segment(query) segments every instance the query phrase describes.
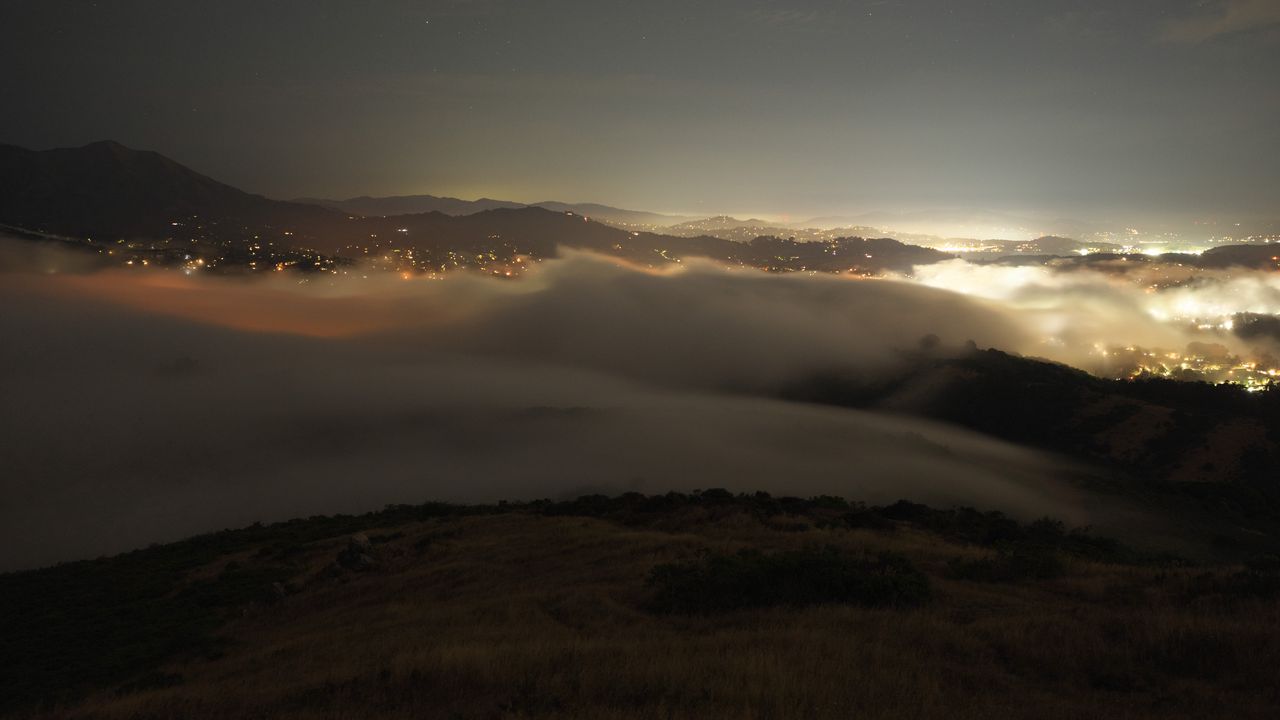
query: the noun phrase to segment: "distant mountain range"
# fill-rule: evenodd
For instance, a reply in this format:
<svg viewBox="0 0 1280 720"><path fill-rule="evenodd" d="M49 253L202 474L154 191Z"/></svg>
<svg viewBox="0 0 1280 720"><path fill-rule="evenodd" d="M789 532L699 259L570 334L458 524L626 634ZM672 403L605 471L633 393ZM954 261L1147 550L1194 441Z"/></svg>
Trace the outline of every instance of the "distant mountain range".
<svg viewBox="0 0 1280 720"><path fill-rule="evenodd" d="M695 219L689 216L680 216L633 210L620 209L593 203L566 203L551 201L532 203L532 206L560 212L570 212L610 224L632 228L646 228L655 229Z"/></svg>
<svg viewBox="0 0 1280 720"><path fill-rule="evenodd" d="M320 253L333 258L413 257L416 269L481 266L522 257L555 257L560 247L584 249L654 266L697 256L777 271L800 270L867 273L899 271L961 255L977 258L1014 258L1016 262L1042 262L1053 256L1076 256L1083 251L1097 253L1081 260L1102 260L1120 246L1050 235L1026 240L955 241L927 235L871 239L877 232L870 226L795 229L759 220L721 216L696 220L590 204L547 202L529 205L490 199L471 201L430 196L359 198L323 205L267 199L221 183L154 152L134 150L106 140L81 147L36 151L0 144L0 224L34 233L113 243L119 240L149 241L225 257L254 246ZM1273 245L1227 246L1198 256L1178 256L1178 262L1207 267L1246 266L1276 268ZM976 213L966 217L974 221L1012 220L1007 216ZM644 230L650 223L680 220L657 232ZM858 216L839 220L890 221L889 217ZM906 218L938 220L942 214L914 214ZM931 247L904 244L905 238Z"/></svg>
<svg viewBox="0 0 1280 720"><path fill-rule="evenodd" d="M304 198L295 201L329 208L353 215L374 216L388 216L437 212L453 216L469 215L490 210L535 207L558 212L569 212L608 224L635 229L655 229L692 220L688 217L622 209L594 203L568 203L553 201L523 203L485 198L470 200L429 195L411 195L407 196L375 197L364 196L343 200Z"/></svg>
<svg viewBox="0 0 1280 720"><path fill-rule="evenodd" d="M744 242L763 236L781 237L806 242L821 242L843 237L875 237L885 235L883 230L865 225L824 227L819 223L787 226L756 219L742 220L728 216L717 216L669 226L661 231L666 234L689 237L703 235ZM1122 248L1118 244L1102 242L1086 242L1064 237L1049 235L1027 240L986 240L942 237L937 235L906 233L894 233L895 240L965 256L971 255L980 257L1074 255L1084 252L1119 252Z"/></svg>
<svg viewBox="0 0 1280 720"><path fill-rule="evenodd" d="M898 233L924 234L951 237L996 238L1023 240L1045 235L1083 236L1097 232L1099 228L1091 224L1069 219L1040 220L1009 213L983 210L929 210L910 212L871 212L848 216L829 216L813 218L802 224L807 227L826 228L865 226L888 229Z"/></svg>
<svg viewBox="0 0 1280 720"><path fill-rule="evenodd" d="M39 233L105 242L140 241L227 256L239 253L247 264L259 247L303 249L345 258L381 257L414 258L415 269L442 268L521 257L555 257L560 247L590 250L654 266L690 257L702 257L779 271L796 270L854 272L909 271L914 265L935 262L952 256L888 239L843 238L839 242L809 243L762 236L743 243L705 235L686 237L623 229L595 221L591 216L636 221L668 216L590 205L544 203L538 206L488 207L450 198L432 198L441 207L478 210L453 216L440 210L401 214L364 214L299 202L278 201L245 192L206 177L156 153L132 150L114 142L99 142L78 148L35 151L0 145L0 224ZM359 200L365 210L417 207L422 198L367 199Z"/></svg>
<svg viewBox="0 0 1280 720"><path fill-rule="evenodd" d="M437 212L453 216L467 215L495 209L513 209L527 206L521 203L483 198L472 200L426 195L408 195L404 196L376 197L363 196L342 200L333 200L317 198L297 198L294 202L309 204L328 208L352 215L373 216L388 216Z"/></svg>
<svg viewBox="0 0 1280 720"><path fill-rule="evenodd" d="M791 223L720 216L700 218L618 208L600 204L551 201L525 203L489 198L473 200L427 195L352 198L344 200L305 198L286 202L248 193L193 171L157 153L133 150L109 140L80 147L37 151L0 144L0 223L80 237L164 237L174 223L200 218L204 235L217 240L240 238L249 227L267 232L288 229L294 241L310 238L313 247L332 250L352 243L359 224L336 230L349 217L373 219L429 214L460 217L501 210L539 209L572 214L618 228L684 238L707 237L744 242L763 236L826 242L841 237L892 237L902 242L959 254L1064 255L1085 251L1120 252L1120 245L1073 237L1099 238L1099 227L1070 219L1036 220L1014 214L977 210L866 213L847 216L827 216ZM425 223L438 230L439 219Z"/></svg>

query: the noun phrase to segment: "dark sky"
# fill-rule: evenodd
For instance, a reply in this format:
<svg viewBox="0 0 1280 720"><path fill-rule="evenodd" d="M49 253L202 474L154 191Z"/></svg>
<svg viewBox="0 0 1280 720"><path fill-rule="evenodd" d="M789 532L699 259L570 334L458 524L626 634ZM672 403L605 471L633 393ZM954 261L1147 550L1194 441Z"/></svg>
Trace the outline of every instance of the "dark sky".
<svg viewBox="0 0 1280 720"><path fill-rule="evenodd" d="M595 201L659 211L818 214L884 209L960 207L1146 217L1161 213L1280 215L1280 0L1079 0L1070 2L926 0L507 0L373 1L3 0L0 10L0 141L44 149L106 138L162 152L219 179L272 196L432 193L525 200Z"/></svg>

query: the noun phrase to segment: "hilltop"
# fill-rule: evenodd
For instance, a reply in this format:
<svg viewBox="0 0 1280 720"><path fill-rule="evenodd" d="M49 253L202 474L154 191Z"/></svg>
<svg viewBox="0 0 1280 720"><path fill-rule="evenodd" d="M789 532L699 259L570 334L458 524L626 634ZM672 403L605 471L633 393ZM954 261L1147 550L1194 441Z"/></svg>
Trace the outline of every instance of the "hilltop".
<svg viewBox="0 0 1280 720"><path fill-rule="evenodd" d="M1 639L0 702L10 715L49 718L223 717L682 718L711 717L1195 717L1229 712L1239 718L1272 718L1280 702L1272 676L1280 657L1280 565L1264 558L1242 566L1200 567L1140 552L1049 520L1026 524L970 508L934 509L908 502L873 508L831 497L801 499L707 491L690 495L586 497L574 501L482 506L400 506L361 516L321 517L227 531L119 556L0 576L0 602L7 617L24 619Z"/></svg>

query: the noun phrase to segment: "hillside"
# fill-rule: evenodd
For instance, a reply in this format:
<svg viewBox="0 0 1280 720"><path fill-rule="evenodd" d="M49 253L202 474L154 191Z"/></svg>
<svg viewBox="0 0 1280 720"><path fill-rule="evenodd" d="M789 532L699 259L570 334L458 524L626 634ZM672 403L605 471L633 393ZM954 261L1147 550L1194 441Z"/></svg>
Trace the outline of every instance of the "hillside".
<svg viewBox="0 0 1280 720"><path fill-rule="evenodd" d="M196 217L222 225L221 236L244 237L246 227L321 227L338 219L337 213L313 206L276 201L241 191L193 171L155 152L133 150L106 140L81 147L36 151L0 144L0 223L69 236L107 239L165 236L174 232L173 223Z"/></svg>
<svg viewBox="0 0 1280 720"><path fill-rule="evenodd" d="M357 516L319 517L219 533L110 558L0 576L0 609L21 622L0 638L0 705L9 716L52 718L223 717L410 718L996 717L1273 717L1280 703L1273 670L1280 661L1280 568L1273 560L1211 569L1146 555L1049 521L1022 525L992 512L932 509L907 502L872 508L834 498L797 499L708 491L694 495L587 497L571 502L467 507L430 504Z"/></svg>
<svg viewBox="0 0 1280 720"><path fill-rule="evenodd" d="M908 354L896 375L868 380L855 374L834 371L813 376L782 390L788 399L905 413L952 423L1016 443L1046 449L1114 472L1117 479L1111 490L1159 504L1188 519L1187 535L1206 535L1224 552L1237 552L1242 548L1280 550L1280 484L1272 471L1280 461L1280 392L1249 393L1237 386L1155 379L1130 381L1102 379L1063 365L1014 356L1000 351L973 349L955 356L928 353Z"/></svg>
<svg viewBox="0 0 1280 720"><path fill-rule="evenodd" d="M1224 268L1238 266L1270 270L1280 268L1280 248L1273 245L1231 245L1211 248L1198 257L1196 264L1204 268Z"/></svg>

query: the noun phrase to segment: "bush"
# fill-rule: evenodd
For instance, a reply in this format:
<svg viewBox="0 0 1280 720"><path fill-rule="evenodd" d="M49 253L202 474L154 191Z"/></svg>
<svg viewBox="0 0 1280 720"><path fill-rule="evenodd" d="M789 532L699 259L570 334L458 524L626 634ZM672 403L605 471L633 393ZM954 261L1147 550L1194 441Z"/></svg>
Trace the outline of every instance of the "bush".
<svg viewBox="0 0 1280 720"><path fill-rule="evenodd" d="M1224 574L1207 572L1194 577L1188 586L1188 595L1192 597L1215 596L1229 600L1243 600L1247 599L1270 600L1280 597L1280 557L1268 555L1251 559L1245 563L1243 568L1230 574Z"/></svg>
<svg viewBox="0 0 1280 720"><path fill-rule="evenodd" d="M1048 545L1020 544L1001 549L994 555L970 561L952 560L949 564L950 575L956 579L986 582L1010 582L1048 579L1060 576L1066 568L1058 552Z"/></svg>
<svg viewBox="0 0 1280 720"><path fill-rule="evenodd" d="M911 606L925 602L931 596L928 578L902 556L886 552L876 556L852 556L829 547L766 554L756 550L745 550L735 554L707 555L696 560L656 566L650 574L649 585L656 590L650 607L659 612L698 614L729 611L747 608L825 604L853 604L872 607Z"/></svg>
<svg viewBox="0 0 1280 720"><path fill-rule="evenodd" d="M850 511L842 514L833 520L821 523L820 527L828 527L858 529L866 529L892 533L897 527L895 523L874 508L869 509L859 503Z"/></svg>

